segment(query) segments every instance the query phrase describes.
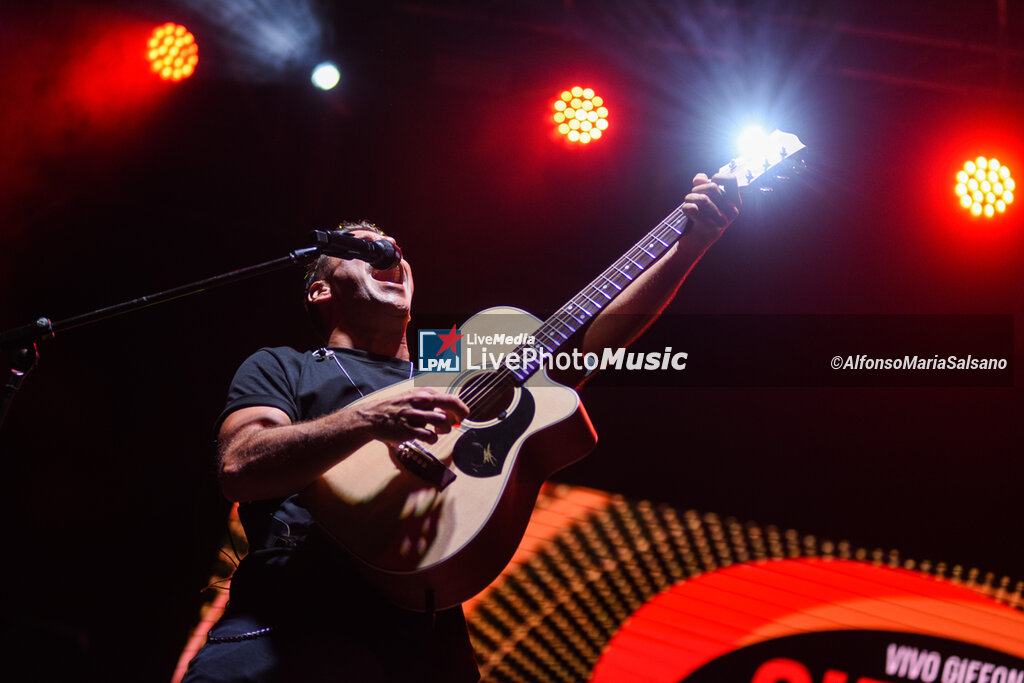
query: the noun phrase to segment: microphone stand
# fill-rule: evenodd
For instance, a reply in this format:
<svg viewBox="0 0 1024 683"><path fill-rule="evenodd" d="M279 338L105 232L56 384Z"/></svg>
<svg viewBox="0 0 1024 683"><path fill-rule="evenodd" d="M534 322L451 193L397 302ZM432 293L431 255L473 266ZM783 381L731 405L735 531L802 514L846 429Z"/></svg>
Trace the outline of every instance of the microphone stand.
<svg viewBox="0 0 1024 683"><path fill-rule="evenodd" d="M34 323L0 333L0 348L12 355L11 367L0 404L0 428L2 428L11 404L25 377L36 366L39 357L38 344L52 338L58 333L121 315L147 307L294 265L310 263L322 254L336 255L342 258L355 258L350 254L342 254L327 246L320 245L292 251L286 256L107 307L55 322L45 317L38 318Z"/></svg>

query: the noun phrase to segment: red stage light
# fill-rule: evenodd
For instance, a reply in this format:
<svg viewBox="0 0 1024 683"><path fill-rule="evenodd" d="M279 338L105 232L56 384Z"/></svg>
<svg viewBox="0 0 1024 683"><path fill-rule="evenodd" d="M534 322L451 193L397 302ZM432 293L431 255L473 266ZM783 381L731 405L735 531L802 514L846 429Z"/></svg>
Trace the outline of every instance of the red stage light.
<svg viewBox="0 0 1024 683"><path fill-rule="evenodd" d="M601 97L596 95L592 89L576 86L563 92L553 105L554 112L553 117L557 131L572 143L586 144L601 138L608 125L608 111Z"/></svg>
<svg viewBox="0 0 1024 683"><path fill-rule="evenodd" d="M996 159L990 159L980 156L964 163L963 169L957 173L955 191L960 200L961 207L970 211L972 215L991 218L998 213L1003 213L1012 202L1015 183L1008 168Z"/></svg>
<svg viewBox="0 0 1024 683"><path fill-rule="evenodd" d="M191 76L198 63L198 48L193 35L183 26L168 22L154 29L148 42L147 56L153 72L157 73L161 79L177 82Z"/></svg>

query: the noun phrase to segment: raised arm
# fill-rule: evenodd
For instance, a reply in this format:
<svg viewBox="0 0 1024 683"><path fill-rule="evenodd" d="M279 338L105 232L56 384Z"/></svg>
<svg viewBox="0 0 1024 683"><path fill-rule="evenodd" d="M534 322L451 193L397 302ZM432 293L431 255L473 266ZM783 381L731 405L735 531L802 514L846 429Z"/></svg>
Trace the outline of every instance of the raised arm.
<svg viewBox="0 0 1024 683"><path fill-rule="evenodd" d="M584 353L593 352L599 355L604 348L616 348L628 346L655 320L675 295L683 281L702 256L739 214L739 201L735 178L717 175L710 179L704 174L698 174L693 181L693 188L685 198L682 211L693 221L690 228L664 255L637 278L613 301L596 316L584 335L581 349Z"/></svg>

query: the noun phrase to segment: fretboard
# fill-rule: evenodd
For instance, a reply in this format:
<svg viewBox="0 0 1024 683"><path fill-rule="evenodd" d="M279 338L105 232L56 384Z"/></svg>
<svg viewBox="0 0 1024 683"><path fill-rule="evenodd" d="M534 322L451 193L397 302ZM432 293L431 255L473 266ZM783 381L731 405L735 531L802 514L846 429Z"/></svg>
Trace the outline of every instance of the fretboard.
<svg viewBox="0 0 1024 683"><path fill-rule="evenodd" d="M624 254L544 322L533 334L534 341L533 348L550 354L555 353L569 338L615 299L624 289L670 249L684 233L688 220L680 205ZM537 362L511 372L519 382L525 381L540 368Z"/></svg>

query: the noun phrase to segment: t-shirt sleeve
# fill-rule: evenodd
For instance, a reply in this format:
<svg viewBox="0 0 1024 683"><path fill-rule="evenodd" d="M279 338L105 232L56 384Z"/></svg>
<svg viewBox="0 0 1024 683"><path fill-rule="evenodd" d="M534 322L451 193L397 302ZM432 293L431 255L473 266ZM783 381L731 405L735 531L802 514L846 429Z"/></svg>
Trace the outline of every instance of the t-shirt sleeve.
<svg viewBox="0 0 1024 683"><path fill-rule="evenodd" d="M296 375L288 372L287 361L272 349L261 349L245 360L236 372L230 386L226 405L215 425L215 430L219 430L221 424L229 414L242 408L260 406L268 406L280 409L294 422L298 422L298 410L293 382Z"/></svg>

